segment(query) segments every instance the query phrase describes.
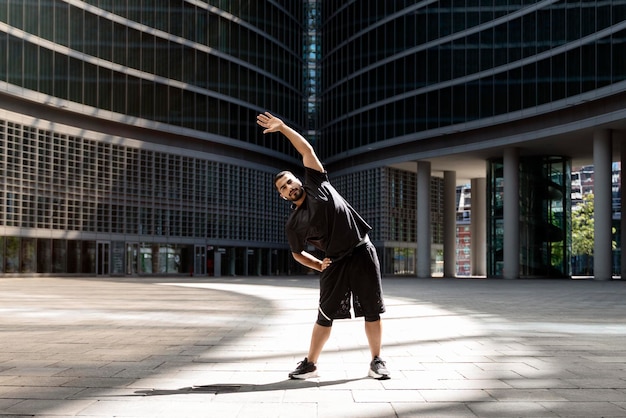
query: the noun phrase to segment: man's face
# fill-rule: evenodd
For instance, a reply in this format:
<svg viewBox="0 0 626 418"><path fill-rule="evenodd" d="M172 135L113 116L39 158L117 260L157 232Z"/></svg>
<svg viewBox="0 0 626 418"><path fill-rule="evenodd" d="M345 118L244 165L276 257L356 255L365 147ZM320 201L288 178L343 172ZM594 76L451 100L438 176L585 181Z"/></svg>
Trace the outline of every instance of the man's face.
<svg viewBox="0 0 626 418"><path fill-rule="evenodd" d="M289 201L295 202L299 200L303 197L304 193L304 189L302 188L302 184L299 179L294 176L293 174L288 172L277 180L275 184L277 189L282 198Z"/></svg>

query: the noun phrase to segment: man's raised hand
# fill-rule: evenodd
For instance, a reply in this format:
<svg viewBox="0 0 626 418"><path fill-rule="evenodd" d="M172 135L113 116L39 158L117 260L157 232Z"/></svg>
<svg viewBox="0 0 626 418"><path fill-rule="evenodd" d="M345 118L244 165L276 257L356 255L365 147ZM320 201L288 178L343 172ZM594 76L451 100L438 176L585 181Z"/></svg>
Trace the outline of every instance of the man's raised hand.
<svg viewBox="0 0 626 418"><path fill-rule="evenodd" d="M265 128L263 132L264 134L272 132L276 132L280 130L284 123L281 119L275 117L268 112L261 113L257 117L257 124L262 127Z"/></svg>

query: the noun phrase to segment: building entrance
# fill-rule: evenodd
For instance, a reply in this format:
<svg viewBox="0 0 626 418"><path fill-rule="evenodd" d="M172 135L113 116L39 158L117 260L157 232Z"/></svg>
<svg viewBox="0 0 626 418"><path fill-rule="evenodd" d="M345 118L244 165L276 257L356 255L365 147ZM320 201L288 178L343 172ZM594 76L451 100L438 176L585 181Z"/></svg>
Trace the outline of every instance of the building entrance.
<svg viewBox="0 0 626 418"><path fill-rule="evenodd" d="M571 233L569 232L571 223L571 162L569 158L558 156L524 156L519 158L519 219L520 271L513 274L523 278L533 277L544 278L567 277L571 276ZM487 186L488 202L487 259L489 277L503 277L504 261L504 163L502 159L494 159L489 161Z"/></svg>

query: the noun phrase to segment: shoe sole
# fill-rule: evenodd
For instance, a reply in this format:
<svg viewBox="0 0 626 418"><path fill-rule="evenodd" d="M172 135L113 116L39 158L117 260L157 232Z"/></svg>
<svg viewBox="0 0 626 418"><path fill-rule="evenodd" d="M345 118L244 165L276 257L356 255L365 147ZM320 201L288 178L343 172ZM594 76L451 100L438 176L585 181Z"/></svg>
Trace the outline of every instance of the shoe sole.
<svg viewBox="0 0 626 418"><path fill-rule="evenodd" d="M388 374L379 374L370 369L368 372L368 376L378 380L386 380L390 379L390 375Z"/></svg>
<svg viewBox="0 0 626 418"><path fill-rule="evenodd" d="M318 377L318 375L317 371L313 371L315 372L304 373L306 374L294 375L289 375L289 378L293 380L304 380L309 378Z"/></svg>

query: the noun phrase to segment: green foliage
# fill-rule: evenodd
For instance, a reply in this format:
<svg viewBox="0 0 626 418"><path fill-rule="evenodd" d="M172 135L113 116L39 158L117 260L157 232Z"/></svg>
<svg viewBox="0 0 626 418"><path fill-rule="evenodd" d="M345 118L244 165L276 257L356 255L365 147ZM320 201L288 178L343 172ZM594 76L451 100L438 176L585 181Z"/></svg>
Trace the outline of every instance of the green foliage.
<svg viewBox="0 0 626 418"><path fill-rule="evenodd" d="M594 244L594 194L589 194L583 197L583 203L577 206L572 213L572 251L573 255L586 255L593 256ZM612 240L612 248L616 249L616 242ZM615 228L612 228L612 233L615 234Z"/></svg>
<svg viewBox="0 0 626 418"><path fill-rule="evenodd" d="M583 197L583 202L572 211L572 255L593 255L594 243L594 198L593 194L588 194Z"/></svg>

